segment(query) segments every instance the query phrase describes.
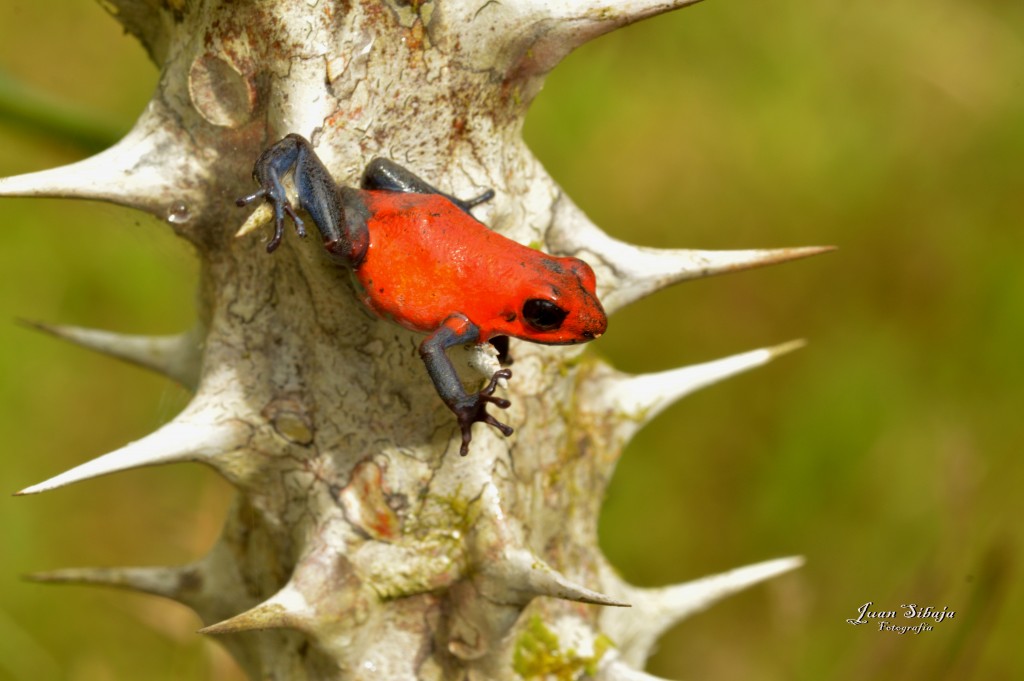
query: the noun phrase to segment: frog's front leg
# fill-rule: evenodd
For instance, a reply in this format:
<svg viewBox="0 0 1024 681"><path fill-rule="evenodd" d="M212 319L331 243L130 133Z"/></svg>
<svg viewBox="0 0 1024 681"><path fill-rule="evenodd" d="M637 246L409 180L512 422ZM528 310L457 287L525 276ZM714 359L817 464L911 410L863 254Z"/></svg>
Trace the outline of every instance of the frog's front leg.
<svg viewBox="0 0 1024 681"><path fill-rule="evenodd" d="M445 403L456 415L462 435L461 456L467 455L471 436L471 425L476 422L482 422L497 428L506 437L512 434L513 428L498 421L485 411L488 402L504 410L511 404L508 400L493 396L497 380L511 377L511 371L507 369L498 370L480 392L470 394L465 391L446 352L451 346L479 341L479 329L462 314L454 314L447 318L444 323L420 344L420 354L437 391Z"/></svg>
<svg viewBox="0 0 1024 681"><path fill-rule="evenodd" d="M479 195L467 200L460 199L437 189L418 176L402 166L390 160L378 157L372 160L367 166L363 174L361 188L368 190L379 190L408 193L427 194L436 194L446 198L468 214L472 208L493 198L495 194L493 189L488 189Z"/></svg>
<svg viewBox="0 0 1024 681"><path fill-rule="evenodd" d="M273 205L275 220L274 236L267 245L267 252L273 252L283 239L285 214L292 219L300 237L306 236L303 223L287 198L282 179L289 171L293 172L299 207L308 212L322 237L325 248L345 265L356 267L362 261L369 243L369 233L366 224L366 211L356 191L345 187L338 187L308 141L298 134L290 134L264 151L253 167L253 177L260 186L259 190L235 201L240 207L263 197Z"/></svg>

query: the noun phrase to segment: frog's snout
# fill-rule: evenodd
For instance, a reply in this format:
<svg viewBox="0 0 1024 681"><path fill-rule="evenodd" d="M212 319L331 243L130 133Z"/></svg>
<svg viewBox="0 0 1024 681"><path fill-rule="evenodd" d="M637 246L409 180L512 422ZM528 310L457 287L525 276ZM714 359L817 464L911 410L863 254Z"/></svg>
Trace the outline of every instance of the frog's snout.
<svg viewBox="0 0 1024 681"><path fill-rule="evenodd" d="M607 318L602 314L592 316L585 324L580 334L584 342L599 338L605 333L607 326Z"/></svg>

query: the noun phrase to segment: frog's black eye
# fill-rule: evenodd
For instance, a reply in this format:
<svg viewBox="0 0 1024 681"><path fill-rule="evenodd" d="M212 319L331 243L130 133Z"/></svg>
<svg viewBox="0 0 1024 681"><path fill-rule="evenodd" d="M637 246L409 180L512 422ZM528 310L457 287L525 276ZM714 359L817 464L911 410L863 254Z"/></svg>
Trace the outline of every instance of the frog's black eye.
<svg viewBox="0 0 1024 681"><path fill-rule="evenodd" d="M524 303L522 311L523 317L528 324L539 331L549 331L558 329L567 315L567 311L547 299L529 299Z"/></svg>

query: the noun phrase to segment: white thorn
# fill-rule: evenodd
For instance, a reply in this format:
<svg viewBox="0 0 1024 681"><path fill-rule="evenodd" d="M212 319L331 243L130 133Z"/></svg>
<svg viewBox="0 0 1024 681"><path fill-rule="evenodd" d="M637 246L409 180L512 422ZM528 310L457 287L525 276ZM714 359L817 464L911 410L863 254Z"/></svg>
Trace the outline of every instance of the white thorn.
<svg viewBox="0 0 1024 681"><path fill-rule="evenodd" d="M545 596L598 605L629 607L629 603L620 601L576 583L546 563L543 559L524 547L510 525L500 504L499 492L493 482L487 480L480 495L481 515L477 521L472 541L474 551L477 555L478 573L482 578L480 589L493 602L524 605L536 596Z"/></svg>
<svg viewBox="0 0 1024 681"><path fill-rule="evenodd" d="M529 587L535 594L584 603L598 605L630 608L630 603L613 598L575 583L534 556L534 562L529 577Z"/></svg>
<svg viewBox="0 0 1024 681"><path fill-rule="evenodd" d="M587 588L574 582L541 559L525 549L507 552L498 567L505 586L510 592L518 592L522 594L521 603L525 604L534 596L547 596L567 600L598 605L622 607L630 607L629 603L615 599L609 596Z"/></svg>
<svg viewBox="0 0 1024 681"><path fill-rule="evenodd" d="M613 264L617 277L601 299L608 312L620 309L659 290L684 281L771 265L812 256L831 251L831 247L801 247L774 249L758 249L723 251L647 248L624 244L617 249L616 259L607 261Z"/></svg>
<svg viewBox="0 0 1024 681"><path fill-rule="evenodd" d="M540 68L546 71L553 69L569 52L587 42L616 29L656 15L696 4L699 0L561 0L555 3L545 2L531 4L540 5L539 11L547 14L553 29L544 33L534 48L534 57Z"/></svg>
<svg viewBox="0 0 1024 681"><path fill-rule="evenodd" d="M698 390L745 371L764 365L775 358L804 346L804 340L795 340L775 346L759 349L700 364L687 366L663 372L637 375L628 375L612 371L596 375L592 383L582 391L584 403L588 411L595 412L614 410L628 417L634 429L648 422L674 402Z"/></svg>
<svg viewBox="0 0 1024 681"><path fill-rule="evenodd" d="M552 229L547 233L547 242L551 251L581 258L594 268L598 281L600 298L606 311L611 313L656 291L682 281L770 265L811 256L835 250L830 246L821 246L723 251L648 248L637 246L612 238L597 227L565 196L561 195L555 203Z"/></svg>
<svg viewBox="0 0 1024 681"><path fill-rule="evenodd" d="M649 606L645 615L653 619L660 620L666 628L728 596L762 582L798 568L804 564L803 557L796 556L769 560L735 569L689 582L659 589L649 589L649 598L645 599Z"/></svg>
<svg viewBox="0 0 1024 681"><path fill-rule="evenodd" d="M127 589L161 596L180 601L187 592L195 591L200 580L199 567L190 565L178 567L127 567L105 568L69 568L30 574L25 577L32 581L47 583L96 585Z"/></svg>
<svg viewBox="0 0 1024 681"><path fill-rule="evenodd" d="M242 238L256 231L264 225L272 221L274 217L273 209L269 203L264 202L259 205L247 218L243 224L235 234L235 238Z"/></svg>
<svg viewBox="0 0 1024 681"><path fill-rule="evenodd" d="M199 330L195 329L181 334L161 336L130 335L67 325L54 325L25 320L25 325L86 348L153 370L181 383L185 387L194 389L198 381L200 362Z"/></svg>
<svg viewBox="0 0 1024 681"><path fill-rule="evenodd" d="M211 463L216 456L236 449L243 445L248 433L241 421L225 417L218 421L211 420L209 415L203 413L204 404L194 399L190 406L175 419L144 438L78 466L48 480L21 490L17 495L34 494L111 473L159 464L188 461L204 461Z"/></svg>
<svg viewBox="0 0 1024 681"><path fill-rule="evenodd" d="M557 3L540 2L542 6L548 8L552 15L567 23L573 20L580 20L594 22L609 22L619 26L630 23L695 4L701 0L563 0Z"/></svg>
<svg viewBox="0 0 1024 681"><path fill-rule="evenodd" d="M180 131L180 126L168 122L160 104L151 102L147 110L123 139L108 149L82 161L47 170L0 179L0 196L51 197L77 198L107 201L144 210L179 225L189 220L196 211L196 204L208 199L200 193L205 184L196 180L206 174L198 161L205 156L191 148L191 141ZM172 154L165 152L168 148L180 150Z"/></svg>
<svg viewBox="0 0 1024 681"><path fill-rule="evenodd" d="M558 0L525 0L517 3L454 3L446 13L451 24L472 27L474 34L485 38L470 60L483 60L484 51L490 55L503 54L512 56L513 62L503 67L518 78L544 75L551 70L575 48L615 29L658 14L691 5L700 0Z"/></svg>
<svg viewBox="0 0 1024 681"><path fill-rule="evenodd" d="M200 629L199 633L210 635L218 635L249 631L255 631L276 628L289 628L304 631L311 631L312 618L310 606L301 592L289 583L268 600L238 615Z"/></svg>
<svg viewBox="0 0 1024 681"><path fill-rule="evenodd" d="M665 631L682 620L737 592L800 567L804 562L802 557L788 557L770 560L673 586L653 589L632 588L629 593L635 607L630 611L602 611L602 629L619 645L629 663L642 664L658 639Z"/></svg>

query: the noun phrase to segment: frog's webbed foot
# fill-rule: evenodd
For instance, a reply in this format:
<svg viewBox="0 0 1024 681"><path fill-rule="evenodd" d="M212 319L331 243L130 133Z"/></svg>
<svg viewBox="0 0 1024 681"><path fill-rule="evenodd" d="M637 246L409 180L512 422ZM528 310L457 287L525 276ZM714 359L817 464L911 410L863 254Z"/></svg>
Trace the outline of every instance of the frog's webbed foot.
<svg viewBox="0 0 1024 681"><path fill-rule="evenodd" d="M279 180L276 180L277 187L265 187L252 194L239 198L235 202L237 206L242 207L260 199L265 199L272 205L274 212L274 232L272 238L267 244L266 249L268 253L272 253L280 244L284 235L284 219L285 215L291 218L295 226L296 232L300 237L306 237L306 231L303 222L298 216L291 203L287 198Z"/></svg>
<svg viewBox="0 0 1024 681"><path fill-rule="evenodd" d="M236 200L236 204L240 207L261 199L267 200L273 208L274 216L274 235L267 245L267 252L273 252L280 244L284 234L284 224L286 215L293 221L297 234L301 237L306 237L306 231L303 223L288 198L281 178L293 168L302 176L313 174L318 180L324 175L329 183L329 175L316 158L308 142L300 136L292 134L285 137L263 152L254 165L253 176L260 188L255 192ZM302 194L304 177L296 177L300 195Z"/></svg>
<svg viewBox="0 0 1024 681"><path fill-rule="evenodd" d="M512 375L510 369L503 369L496 372L485 387L477 393L468 396L465 401L452 407L453 411L456 415L461 432L462 440L460 451L460 456L466 456L472 438L471 431L472 423L481 422L496 428L506 437L510 436L513 432L513 428L499 421L486 411L486 405L492 404L501 409L507 409L510 405L510 400L493 396L494 391L500 379L508 379Z"/></svg>

